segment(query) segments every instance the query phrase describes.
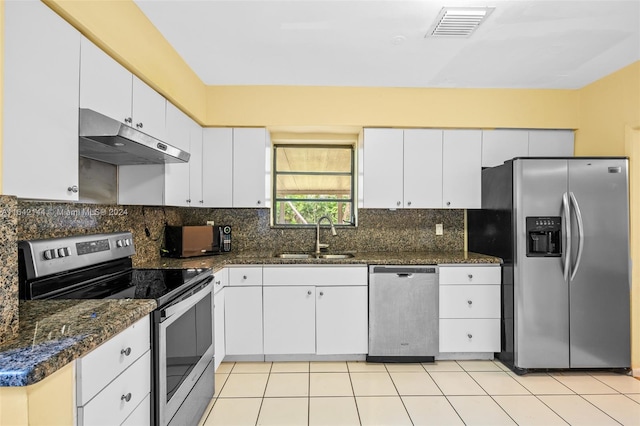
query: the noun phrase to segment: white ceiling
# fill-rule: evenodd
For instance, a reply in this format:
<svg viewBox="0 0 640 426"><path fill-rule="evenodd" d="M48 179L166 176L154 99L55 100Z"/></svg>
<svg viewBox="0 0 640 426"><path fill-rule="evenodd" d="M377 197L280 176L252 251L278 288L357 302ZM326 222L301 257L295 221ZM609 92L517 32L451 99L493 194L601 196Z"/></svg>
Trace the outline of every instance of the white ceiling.
<svg viewBox="0 0 640 426"><path fill-rule="evenodd" d="M282 85L404 87L517 88L580 88L640 59L640 0L562 0L558 1L536 0L485 1L435 0L410 1L396 0L230 0L135 0L140 8L206 85ZM495 10L470 38L424 38L442 6L493 6Z"/></svg>

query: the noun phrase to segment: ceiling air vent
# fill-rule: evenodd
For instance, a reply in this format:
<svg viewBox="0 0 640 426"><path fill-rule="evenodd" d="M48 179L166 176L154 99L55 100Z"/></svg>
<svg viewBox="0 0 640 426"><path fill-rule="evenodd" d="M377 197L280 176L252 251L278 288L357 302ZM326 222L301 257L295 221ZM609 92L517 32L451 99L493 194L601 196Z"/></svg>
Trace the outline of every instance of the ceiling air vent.
<svg viewBox="0 0 640 426"><path fill-rule="evenodd" d="M427 33L425 37L469 37L484 20L493 12L494 8L489 7L485 8L469 8L443 7L435 21Z"/></svg>

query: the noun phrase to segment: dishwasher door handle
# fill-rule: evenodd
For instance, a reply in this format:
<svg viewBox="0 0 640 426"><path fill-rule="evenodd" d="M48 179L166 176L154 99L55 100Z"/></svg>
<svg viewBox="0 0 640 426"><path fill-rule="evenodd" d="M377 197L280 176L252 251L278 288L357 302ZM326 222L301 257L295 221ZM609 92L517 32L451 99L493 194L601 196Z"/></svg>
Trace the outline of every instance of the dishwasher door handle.
<svg viewBox="0 0 640 426"><path fill-rule="evenodd" d="M397 273L397 276L401 278L411 278L413 275L413 273Z"/></svg>

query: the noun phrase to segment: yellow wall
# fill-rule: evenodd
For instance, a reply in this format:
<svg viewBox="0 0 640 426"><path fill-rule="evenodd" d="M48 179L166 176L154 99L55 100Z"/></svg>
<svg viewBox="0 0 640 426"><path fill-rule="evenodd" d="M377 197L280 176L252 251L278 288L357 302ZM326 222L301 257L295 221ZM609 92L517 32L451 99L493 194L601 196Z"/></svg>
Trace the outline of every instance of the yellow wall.
<svg viewBox="0 0 640 426"><path fill-rule="evenodd" d="M74 425L75 396L74 363L70 363L43 380L33 385L22 387L0 387L0 425L23 426L30 425L34 426L41 425Z"/></svg>
<svg viewBox="0 0 640 426"><path fill-rule="evenodd" d="M302 87L298 86L208 86L207 91L207 124L213 126L357 126L436 127L469 127L486 128L501 127L524 128L577 128L579 123L578 108L579 97L577 91L569 90L455 89L413 88Z"/></svg>
<svg viewBox="0 0 640 426"><path fill-rule="evenodd" d="M581 89L580 94L580 127L576 134L576 155L624 155L630 158L631 245L633 270L632 275L632 365L636 375L640 375L640 60Z"/></svg>
<svg viewBox="0 0 640 426"><path fill-rule="evenodd" d="M625 155L625 125L636 126L640 125L640 60L599 80L579 90L580 98L580 124L579 129L576 133L576 155Z"/></svg>

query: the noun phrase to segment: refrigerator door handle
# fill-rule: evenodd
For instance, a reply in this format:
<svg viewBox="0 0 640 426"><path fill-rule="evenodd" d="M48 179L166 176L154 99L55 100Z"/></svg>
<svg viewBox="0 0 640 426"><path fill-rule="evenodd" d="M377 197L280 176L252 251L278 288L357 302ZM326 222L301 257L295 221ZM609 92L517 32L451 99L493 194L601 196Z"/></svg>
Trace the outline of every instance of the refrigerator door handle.
<svg viewBox="0 0 640 426"><path fill-rule="evenodd" d="M570 220L571 214L570 210L569 195L565 192L562 198L563 205L562 212L562 218L564 225L565 241L566 241L564 253L563 268L563 275L565 282L568 282L570 271L571 247L571 225Z"/></svg>
<svg viewBox="0 0 640 426"><path fill-rule="evenodd" d="M574 206L574 210L577 221L578 233L578 248L576 260L571 276L571 280L573 280L578 270L583 252L584 244L584 227L580 207L575 196L573 192L570 192L570 196L572 205Z"/></svg>

